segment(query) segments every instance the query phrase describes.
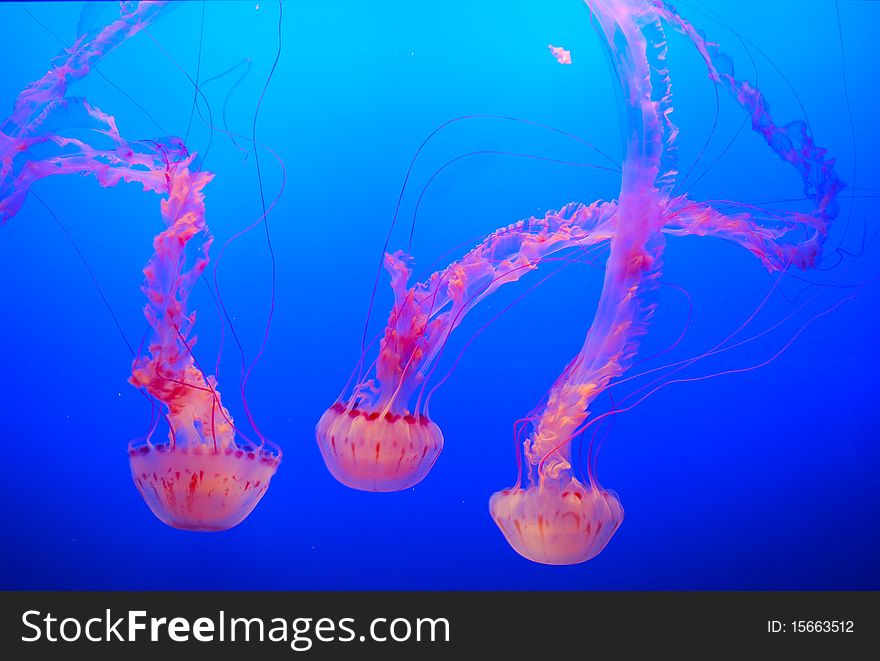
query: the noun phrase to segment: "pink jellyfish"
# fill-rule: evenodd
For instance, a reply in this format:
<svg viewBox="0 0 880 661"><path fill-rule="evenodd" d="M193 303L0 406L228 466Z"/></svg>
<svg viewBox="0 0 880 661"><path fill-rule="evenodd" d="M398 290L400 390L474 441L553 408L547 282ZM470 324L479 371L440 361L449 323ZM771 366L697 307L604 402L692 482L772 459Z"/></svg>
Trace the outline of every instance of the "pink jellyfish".
<svg viewBox="0 0 880 661"><path fill-rule="evenodd" d="M551 388L544 403L530 420L534 428L523 443L529 487L519 485L493 494L489 504L491 515L512 547L527 559L546 564L571 564L585 561L600 553L622 521L623 510L616 494L601 487L591 464L588 484L582 484L572 473L571 442L586 426L591 402L631 365L654 309L649 296L657 286L665 234L710 234L737 241L757 255L769 270L782 270L794 265L805 269L815 262L829 223L837 211L835 199L842 186L823 150L815 146L805 124L797 123L784 127L775 126L763 95L747 83L735 80L732 71L721 71L714 62L718 50L660 0L587 0L612 53L627 112L626 149L616 221L601 297L584 345ZM711 79L731 91L751 116L753 128L762 135L774 152L801 172L807 197L816 203L812 213L772 213L746 206L734 215L671 194L675 173L672 157L677 130L671 121L671 88L665 63L666 42L661 19L688 35L705 60ZM781 241L794 233L794 242Z"/></svg>
<svg viewBox="0 0 880 661"><path fill-rule="evenodd" d="M424 479L443 447L443 437L438 426L428 418L428 399L423 388L451 332L460 324L466 313L504 284L514 282L535 268L542 259L567 248L580 247L610 239L615 204L599 204L591 206L573 205L539 219L532 218L498 230L462 258L420 284L407 288L410 272L408 256L401 252L385 255L395 300L371 374L358 380L350 397L331 406L318 421L316 435L321 453L330 472L345 485L366 491L394 491L407 488Z"/></svg>
<svg viewBox="0 0 880 661"><path fill-rule="evenodd" d="M65 96L69 82L84 77L100 57L153 21L163 3L143 3L131 8L123 4L119 18L104 28L80 37L47 74L20 93L12 115L0 127L0 222L5 222L18 213L32 184L45 177L59 175L91 175L105 188L121 182L140 183L146 191L162 196L160 211L165 228L153 241L154 254L144 270L145 315L153 331L148 356L136 356L129 381L164 405L170 429L167 443L150 442L129 449L131 471L135 484L153 513L168 525L187 530L213 531L231 528L246 518L266 491L281 460L280 449L238 441L231 416L222 403L215 377L204 375L193 353L195 313L187 310L188 294L208 264L208 252L212 239L205 221L204 188L214 176L194 167L195 154L190 154L179 140L129 142L120 135L115 119L84 100ZM44 125L89 128L104 147L94 146L81 139L63 136L62 129L43 130ZM201 245L194 250L193 239L201 239ZM42 147L39 156L31 149L36 146Z"/></svg>

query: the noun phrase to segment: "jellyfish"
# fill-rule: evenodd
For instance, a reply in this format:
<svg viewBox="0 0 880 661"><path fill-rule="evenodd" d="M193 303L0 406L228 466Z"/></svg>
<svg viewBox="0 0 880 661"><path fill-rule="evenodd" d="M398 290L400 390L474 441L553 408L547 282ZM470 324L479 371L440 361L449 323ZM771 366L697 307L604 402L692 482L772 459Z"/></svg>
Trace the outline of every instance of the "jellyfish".
<svg viewBox="0 0 880 661"><path fill-rule="evenodd" d="M494 232L461 259L411 287L407 284L412 271L410 256L401 251L385 255L384 265L390 275L394 301L371 374L358 380L350 396L334 403L318 421L316 432L319 447L329 471L339 482L356 489L381 492L402 490L420 482L427 474L443 448L443 436L437 424L429 418L428 399L423 389L447 340L469 311L503 285L515 282L549 256L575 246L582 248L609 240L616 204L572 205L538 218L529 218Z"/></svg>
<svg viewBox="0 0 880 661"><path fill-rule="evenodd" d="M819 254L828 226L837 212L836 197L842 185L824 151L815 145L806 124L796 122L781 128L774 123L763 95L748 83L737 81L726 58L661 0L588 0L587 4L600 27L622 88L627 120L624 128L625 154L615 228L597 310L581 350L566 367L531 420L532 428L523 442L528 486L517 485L495 493L489 500L490 513L512 548L527 559L546 564L574 564L588 560L602 551L622 521L624 511L616 494L600 485L591 464L586 485L572 474L571 441L586 428L591 402L631 366L654 310L652 295L657 286L666 234L715 235L744 244L770 271L812 266ZM677 130L671 120L672 90L666 61L666 40L662 20L687 35L705 60L711 80L728 89L751 117L753 127L780 158L794 166L801 174L806 196L815 203L812 213L771 213L748 207L733 215L671 194L675 180L674 143Z"/></svg>
<svg viewBox="0 0 880 661"><path fill-rule="evenodd" d="M189 153L180 139L128 141L119 131L116 119L85 100L65 95L69 82L84 77L101 57L155 20L164 3L141 3L131 6L123 2L119 18L107 26L81 35L42 78L28 86L18 97L12 114L0 127L0 224L9 221L22 208L31 186L44 177L66 175L92 176L105 188L123 182L140 184L144 190L160 196L160 214L165 227L153 240L153 254L144 270L145 315L152 331L147 354L135 356L129 382L163 404L170 431L166 442L146 442L128 447L132 480L153 513L163 522L175 528L200 531L222 531L243 522L265 493L282 457L279 449L268 443L253 444L240 440L231 415L222 402L216 378L204 374L193 351L197 339L192 333L197 315L186 306L190 292L206 268L212 238L206 223L204 189L214 175L195 166L196 153ZM72 136L68 129L87 129L94 141Z"/></svg>

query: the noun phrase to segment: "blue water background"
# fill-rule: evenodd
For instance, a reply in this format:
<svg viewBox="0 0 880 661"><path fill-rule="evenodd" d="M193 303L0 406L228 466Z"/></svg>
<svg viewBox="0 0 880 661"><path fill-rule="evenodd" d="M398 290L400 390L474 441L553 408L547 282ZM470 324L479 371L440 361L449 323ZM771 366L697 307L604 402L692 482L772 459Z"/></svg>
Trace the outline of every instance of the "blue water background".
<svg viewBox="0 0 880 661"><path fill-rule="evenodd" d="M314 438L314 423L338 395L358 358L362 329L378 260L407 165L422 139L443 121L472 112L511 115L570 130L619 160L621 151L616 88L586 8L580 2L285 2L282 54L258 115L257 138L284 159L287 186L269 221L277 265L276 312L267 349L249 384L248 401L263 432L284 448L284 461L261 503L243 525L222 534L186 533L166 527L150 513L132 483L125 446L149 429L149 405L127 382L131 357L77 253L47 210L33 198L0 232L0 420L4 457L0 478L0 588L360 589L733 589L880 588L878 342L877 242L860 257L828 258L829 271L785 279L755 319L736 339L745 339L796 313L776 330L682 373L689 377L745 368L767 361L815 315L853 297L807 326L786 352L761 369L665 388L614 422L600 457L600 479L619 494L627 516L605 551L583 566L549 567L530 563L512 552L487 513L487 497L515 480L512 422L530 411L581 344L595 309L603 275L597 267L571 265L526 296L478 337L432 402L431 414L445 433L446 448L424 483L399 494L367 494L344 488L325 469ZM862 232L877 232L877 72L875 39L880 3L840 2L841 41L833 2L712 2L678 4L678 8L736 59L738 72L762 88L779 123L807 116L819 144L829 149L856 199L845 199L828 244L859 252ZM244 66L203 86L217 128L225 117L231 131L248 136L277 46L278 4L208 1L200 50L201 2L184 3L108 56L99 67L126 95L95 74L70 89L116 117L123 136L142 138L186 134L195 95L186 74L204 81L249 58L251 73L232 90ZM617 174L521 158L486 155L464 158L440 173L421 201L412 248L420 278L493 229L571 202L615 198ZM131 344L138 345L145 331L141 272L161 224L156 197L128 184L104 190L90 177L41 181L35 189L65 226L88 262ZM683 343L642 369L697 355L720 342L749 318L774 283L756 259L738 246L698 237L668 240L663 280L688 290L694 308ZM744 126L744 113L722 92L716 134L685 188L695 199L778 200L803 196L799 178ZM544 130L495 119L456 123L433 139L416 165L391 248L406 248L415 201L432 173L450 159L474 150L505 150L581 162L604 162L584 146ZM75 39L80 3L2 4L0 8L0 115L7 116L20 89L43 74L62 45ZM220 268L220 287L249 360L259 348L270 299L270 263L261 226L229 248ZM220 244L261 215L255 162L217 131L204 167L217 175L206 189L208 222ZM692 165L713 126L716 97L696 51L670 30L670 57L682 172ZM437 371L443 375L474 332L543 277L535 274L486 300L456 331ZM683 294L665 286L643 356L674 343L689 318ZM211 365L218 351L220 322L206 286L197 286L190 301L198 313L196 356ZM241 425L246 423L237 389L240 357L228 335L219 376L224 402ZM204 103L194 115L187 145L203 154L210 134ZM269 201L282 182L278 163L264 150L259 157ZM370 334L380 332L391 301L383 273ZM562 67L547 51L548 42L571 50L574 64Z"/></svg>

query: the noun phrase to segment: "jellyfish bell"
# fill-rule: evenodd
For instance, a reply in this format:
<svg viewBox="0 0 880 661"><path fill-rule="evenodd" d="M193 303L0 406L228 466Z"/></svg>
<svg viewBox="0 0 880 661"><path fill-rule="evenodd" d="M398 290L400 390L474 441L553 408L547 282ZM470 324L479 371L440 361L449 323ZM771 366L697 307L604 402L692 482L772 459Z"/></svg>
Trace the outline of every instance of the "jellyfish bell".
<svg viewBox="0 0 880 661"><path fill-rule="evenodd" d="M238 525L250 514L268 488L270 481L281 461L278 455L266 449L228 447L217 451L207 447L174 447L169 443L144 445L129 448L130 467L134 482L149 508L162 522L174 528L195 531L223 531Z"/></svg>
<svg viewBox="0 0 880 661"><path fill-rule="evenodd" d="M236 526L246 518L261 499L281 461L281 450L261 436L259 445L243 439L229 412L222 404L214 376L205 377L197 368L191 353L179 354L173 351L163 354L156 348L157 355L136 358L130 382L145 389L168 408L169 435L167 442L154 444L147 438L146 443L129 447L131 473L136 486L150 509L161 521L174 528L196 531L222 531ZM183 363L174 380L161 375L171 373L168 360L177 355Z"/></svg>
<svg viewBox="0 0 880 661"><path fill-rule="evenodd" d="M331 474L340 482L354 489L375 492L399 491L417 484L427 475L443 448L443 436L438 426L424 415L396 414L389 411L358 409L337 402L323 414L316 427L316 434L321 454Z"/></svg>
<svg viewBox="0 0 880 661"><path fill-rule="evenodd" d="M622 521L624 512L617 495L611 491L583 484L574 477L564 486L548 481L543 485L532 486L525 489L516 487L494 493L489 502L490 514L512 548L527 560L549 565L568 565L582 563L594 557L604 549Z"/></svg>

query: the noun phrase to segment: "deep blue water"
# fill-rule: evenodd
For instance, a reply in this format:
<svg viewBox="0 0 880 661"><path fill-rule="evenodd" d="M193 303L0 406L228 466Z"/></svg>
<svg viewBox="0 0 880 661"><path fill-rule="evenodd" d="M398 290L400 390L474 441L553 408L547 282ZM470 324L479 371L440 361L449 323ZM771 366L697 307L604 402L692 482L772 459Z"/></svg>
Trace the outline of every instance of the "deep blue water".
<svg viewBox="0 0 880 661"><path fill-rule="evenodd" d="M573 265L531 292L478 337L432 402L432 416L443 429L447 445L426 481L402 493L368 494L344 488L327 473L314 440L314 424L342 388L356 361L374 274L405 170L418 144L439 124L458 115L493 112L549 124L578 135L617 158L621 155L615 85L588 13L580 2L285 2L281 56L259 112L256 136L286 164L287 187L269 219L277 266L276 312L266 352L248 387L248 400L262 431L284 448L284 460L262 502L243 524L223 534L189 533L168 528L150 513L130 480L126 446L149 429L150 407L127 382L131 357L81 260L46 208L33 199L0 232L0 422L5 452L0 489L0 588L360 589L783 589L880 588L880 499L876 487L880 434L878 326L877 154L875 26L880 22L880 2L681 2L678 9L734 56L740 75L758 83L779 121L808 118L818 143L831 151L848 186L822 271L788 277L736 340L752 337L786 319L775 330L689 369L688 377L758 366L798 335L787 351L760 369L667 387L615 421L601 455L600 478L619 494L627 513L623 525L600 556L579 566L551 567L529 563L509 548L487 513L488 496L516 479L511 423L530 410L578 348L592 318L602 279L599 269ZM249 137L258 100L278 48L277 2L185 2L109 55L94 74L70 90L112 114L127 137L186 136L189 148L204 154L211 134L205 102L192 111L197 70L214 125ZM617 174L523 158L482 154L447 167L423 195L412 248L420 278L451 249L454 257L495 228L570 202L614 198L620 186ZM136 346L146 329L140 285L152 238L161 226L156 198L131 185L103 190L92 179L54 178L35 188L87 260L128 340ZM748 319L775 282L755 259L738 246L698 237L668 240L663 280L688 290L694 308L684 341L649 367L694 356L719 343ZM682 189L696 198L764 202L802 197L798 177L743 125L743 112L721 92L717 124L710 145ZM543 129L495 120L460 121L433 139L416 165L391 248L405 248L415 203L430 175L448 160L474 150L504 150L580 162L598 162L586 147ZM0 5L0 115L7 115L19 90L45 72L52 57L75 38L82 3ZM219 244L261 215L255 160L216 130L203 166L217 175L206 191L209 224ZM219 282L248 358L258 350L270 300L270 262L261 228L226 251ZM670 33L670 61L682 172L688 171L713 128L716 98L695 50L678 34ZM644 356L670 346L689 319L680 291L663 287ZM455 334L437 372L442 375L474 332L539 279L535 276L496 294L470 315ZM197 356L211 364L218 351L220 322L206 286L197 286L190 304L199 310ZM219 377L225 403L239 422L246 420L237 393L238 353L227 341ZM280 167L266 151L260 153L263 182L269 200L279 191ZM383 273L371 331L380 331L391 300ZM573 66L560 66L546 50L549 42L572 50Z"/></svg>

